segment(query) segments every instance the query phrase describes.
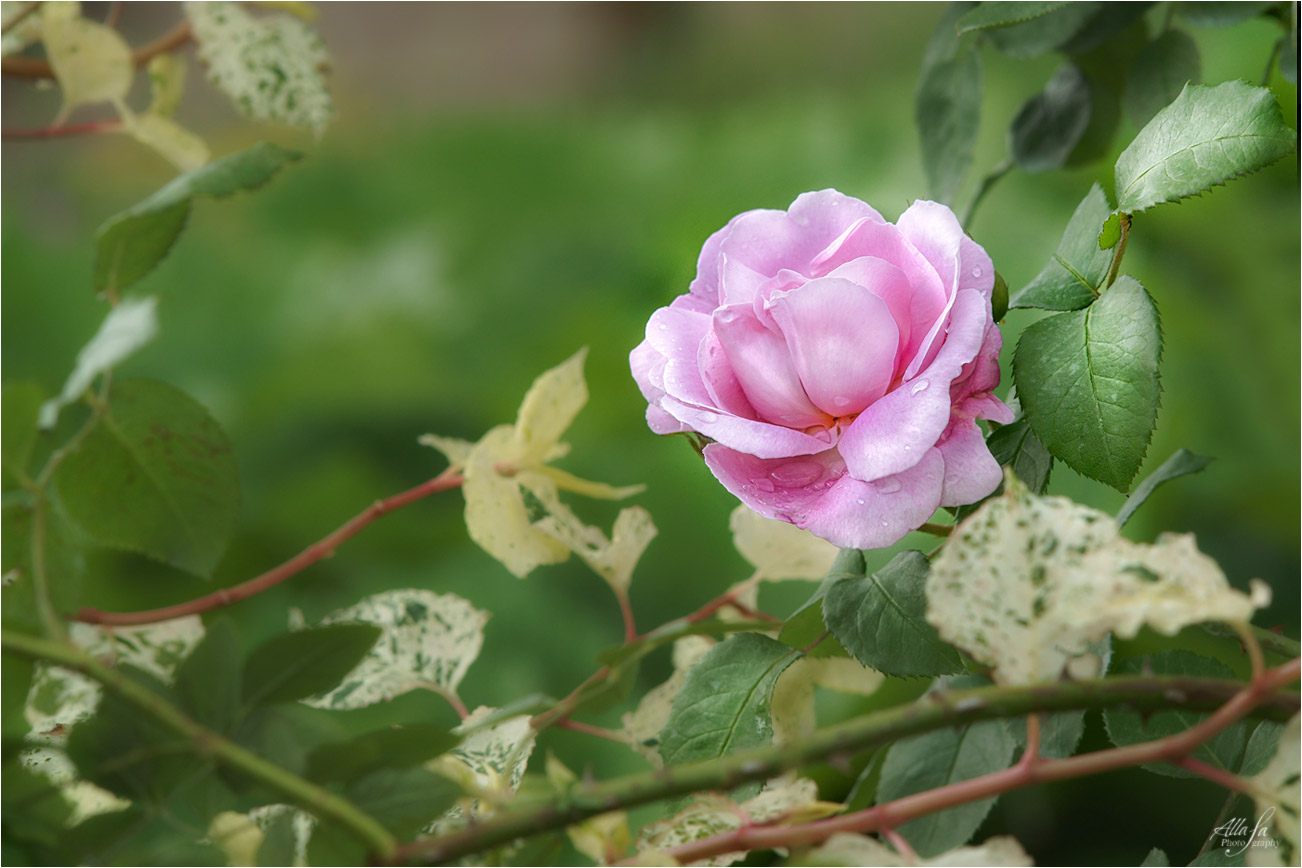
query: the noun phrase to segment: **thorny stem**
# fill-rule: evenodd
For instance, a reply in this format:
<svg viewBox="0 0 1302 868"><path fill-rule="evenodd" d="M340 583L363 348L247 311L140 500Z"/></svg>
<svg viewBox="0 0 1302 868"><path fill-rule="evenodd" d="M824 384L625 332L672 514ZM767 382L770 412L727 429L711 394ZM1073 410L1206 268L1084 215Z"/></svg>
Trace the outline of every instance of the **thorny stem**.
<svg viewBox="0 0 1302 868"><path fill-rule="evenodd" d="M1120 236L1115 248L1113 257L1109 271L1102 288L1107 289L1114 283L1118 275L1120 265L1126 249L1130 232L1132 219L1131 215L1123 213L1119 216Z"/></svg>
<svg viewBox="0 0 1302 868"><path fill-rule="evenodd" d="M181 604L156 609L134 612L107 612L92 608L82 608L75 617L82 622L115 626L128 626L155 623L189 615L206 613L232 604L267 590L319 561L332 555L335 549L379 517L427 496L459 486L463 480L462 476L449 470L406 491L374 503L327 536L284 563L248 581Z"/></svg>
<svg viewBox="0 0 1302 868"><path fill-rule="evenodd" d="M280 793L289 800L322 818L342 825L363 842L374 855L381 859L390 859L397 850L397 841L377 821L342 798L290 772L197 723L162 696L104 664L74 645L0 630L0 645L5 651L58 664L81 672L161 724L186 739L197 753L207 755Z"/></svg>
<svg viewBox="0 0 1302 868"><path fill-rule="evenodd" d="M1247 779L1218 768L1191 756L1186 756L1175 761L1176 764L1234 793L1242 793L1251 795L1257 792L1257 788Z"/></svg>
<svg viewBox="0 0 1302 868"><path fill-rule="evenodd" d="M191 41L193 34L188 19L179 22L173 29L157 39L135 50L132 55L133 66L138 69L144 66L154 57L177 49ZM0 74L10 77L32 79L47 79L55 77L53 69L47 60L39 58L21 57L4 57L0 62Z"/></svg>
<svg viewBox="0 0 1302 868"><path fill-rule="evenodd" d="M1298 679L1302 659L1295 659L1249 684L1199 724L1167 738L1056 760L1021 762L1008 769L887 802L862 811L792 827L750 827L672 848L666 852L682 865L726 852L817 844L839 832L864 833L898 825L924 815L1033 784L1069 779L1156 761L1186 762L1190 752L1247 714L1275 690ZM1228 786L1242 781L1233 775L1224 775L1216 780ZM1200 774L1219 771L1194 760Z"/></svg>
<svg viewBox="0 0 1302 868"><path fill-rule="evenodd" d="M1276 692L1299 677L1302 659L1294 659L1246 687L1240 681L1142 676L1019 687L993 687L934 694L909 705L885 710L818 731L794 744L753 749L702 762L685 764L577 787L567 803L512 807L474 826L447 835L408 843L398 850L397 860L442 863L523 837L571 825L594 815L704 790L728 790L746 782L766 779L815 760L847 755L907 736L965 723L1047 712L1126 705L1139 712L1178 708L1194 711L1217 710L1196 727L1168 739L1061 760L1043 760L958 784L961 790L944 789L942 796L956 804L1032 783L1056 780L1184 756L1225 727L1253 711L1272 720L1285 720L1298 710L1298 694ZM842 829L826 825L857 815L788 828L751 828L747 834L759 836L759 844L731 837L708 839L719 852L817 842ZM951 805L921 801L943 791L929 791L892 804L890 813L874 815L877 822L897 826L907 818ZM678 861L687 862L707 856L673 852ZM790 837L809 829L807 841Z"/></svg>

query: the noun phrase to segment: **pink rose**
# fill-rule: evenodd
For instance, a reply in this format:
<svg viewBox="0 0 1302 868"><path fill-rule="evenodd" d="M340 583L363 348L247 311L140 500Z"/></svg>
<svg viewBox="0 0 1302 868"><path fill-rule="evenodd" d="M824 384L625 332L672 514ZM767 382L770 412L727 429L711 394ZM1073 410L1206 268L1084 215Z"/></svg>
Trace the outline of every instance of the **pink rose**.
<svg viewBox="0 0 1302 868"><path fill-rule="evenodd" d="M964 234L954 214L944 205L918 200L892 225L865 203L832 190L801 194L787 211L757 210L740 214L705 242L689 292L652 314L644 341L631 354L632 373L649 404L646 419L656 434L696 431L714 441L703 450L707 465L724 486L761 515L790 522L843 547L887 547L928 520L938 507L969 504L993 492L1002 476L974 419L1012 422L1012 411L990 392L998 384L1001 335L992 318L994 270L986 252Z"/></svg>

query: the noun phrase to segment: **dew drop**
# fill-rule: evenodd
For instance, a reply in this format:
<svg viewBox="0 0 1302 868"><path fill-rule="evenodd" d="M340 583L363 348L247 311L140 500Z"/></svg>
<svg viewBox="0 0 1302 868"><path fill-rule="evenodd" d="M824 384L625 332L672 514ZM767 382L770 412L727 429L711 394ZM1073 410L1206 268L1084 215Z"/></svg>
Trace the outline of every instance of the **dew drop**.
<svg viewBox="0 0 1302 868"><path fill-rule="evenodd" d="M862 499L858 499L857 502L860 505L864 505L865 501Z"/></svg>
<svg viewBox="0 0 1302 868"><path fill-rule="evenodd" d="M914 383L910 389L910 395L916 395L926 390L929 386L929 382L926 380L920 380Z"/></svg>
<svg viewBox="0 0 1302 868"><path fill-rule="evenodd" d="M843 408L849 406L851 402L849 398L844 396L836 396L832 399L834 405L839 408Z"/></svg>
<svg viewBox="0 0 1302 868"><path fill-rule="evenodd" d="M799 487L806 486L819 479L823 473L823 468L821 464L811 461L797 461L783 464L773 469L770 473L772 480L785 487Z"/></svg>
<svg viewBox="0 0 1302 868"><path fill-rule="evenodd" d="M718 421L719 417L717 414L709 411L703 411L699 413L699 420L704 423L709 424Z"/></svg>
<svg viewBox="0 0 1302 868"><path fill-rule="evenodd" d="M660 323L662 324L659 324L658 328L663 331L668 329L668 325L664 323Z"/></svg>
<svg viewBox="0 0 1302 868"><path fill-rule="evenodd" d="M904 451L911 451L912 447L910 444L905 444L903 447Z"/></svg>
<svg viewBox="0 0 1302 868"><path fill-rule="evenodd" d="M898 479L894 477L886 477L886 478L878 480L873 483L874 487L883 494L890 494L900 490L902 485Z"/></svg>
<svg viewBox="0 0 1302 868"><path fill-rule="evenodd" d="M882 518L880 523L882 527L888 527L889 525L889 520L884 518Z"/></svg>
<svg viewBox="0 0 1302 868"><path fill-rule="evenodd" d="M755 487L764 492L771 492L775 491L775 486L773 482L766 478L762 478L755 481Z"/></svg>
<svg viewBox="0 0 1302 868"><path fill-rule="evenodd" d="M972 276L975 278L982 276L982 269L979 267L974 267L971 272Z"/></svg>

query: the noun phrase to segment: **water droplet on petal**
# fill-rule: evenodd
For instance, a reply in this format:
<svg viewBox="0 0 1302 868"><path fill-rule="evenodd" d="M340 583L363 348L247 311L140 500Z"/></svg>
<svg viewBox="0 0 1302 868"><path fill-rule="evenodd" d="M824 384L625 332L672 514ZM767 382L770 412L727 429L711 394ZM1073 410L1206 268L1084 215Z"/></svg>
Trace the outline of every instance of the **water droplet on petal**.
<svg viewBox="0 0 1302 868"><path fill-rule="evenodd" d="M982 269L979 267L974 267L971 272L972 276L975 278L982 276Z"/></svg>
<svg viewBox="0 0 1302 868"><path fill-rule="evenodd" d="M882 518L880 523L882 527L888 527L889 525L889 520L884 518Z"/></svg>
<svg viewBox="0 0 1302 868"><path fill-rule="evenodd" d="M699 413L699 420L704 423L709 424L718 421L719 417L717 414L709 411L703 411Z"/></svg>
<svg viewBox="0 0 1302 868"><path fill-rule="evenodd" d="M899 491L902 485L898 479L894 477L887 477L883 479L877 480L872 483L877 490L884 494L890 494Z"/></svg>
<svg viewBox="0 0 1302 868"><path fill-rule="evenodd" d="M836 407L841 408L849 406L851 402L849 398L844 396L835 396L833 399L833 403Z"/></svg>
<svg viewBox="0 0 1302 868"><path fill-rule="evenodd" d="M820 478L823 473L823 465L813 461L794 461L777 466L770 473L770 477L777 483L785 487L801 487L809 485Z"/></svg>
<svg viewBox="0 0 1302 868"><path fill-rule="evenodd" d="M862 499L858 499L857 502L860 505L864 505L865 501Z"/></svg>
<svg viewBox="0 0 1302 868"><path fill-rule="evenodd" d="M903 447L904 451L911 451L912 447L910 444L905 444Z"/></svg>
<svg viewBox="0 0 1302 868"><path fill-rule="evenodd" d="M764 492L771 492L775 491L775 486L772 481L766 478L762 478L755 481L755 487Z"/></svg>
<svg viewBox="0 0 1302 868"><path fill-rule="evenodd" d="M668 328L667 324L663 323L660 323L658 327L661 331L669 329Z"/></svg>
<svg viewBox="0 0 1302 868"><path fill-rule="evenodd" d="M910 395L916 395L926 390L929 386L929 382L926 380L920 380L914 383L910 389Z"/></svg>

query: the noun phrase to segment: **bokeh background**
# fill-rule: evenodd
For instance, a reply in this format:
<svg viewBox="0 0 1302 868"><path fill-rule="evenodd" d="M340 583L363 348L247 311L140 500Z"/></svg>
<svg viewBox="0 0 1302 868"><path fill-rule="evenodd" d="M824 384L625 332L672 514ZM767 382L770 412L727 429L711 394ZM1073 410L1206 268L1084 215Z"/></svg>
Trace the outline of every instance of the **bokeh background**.
<svg viewBox="0 0 1302 868"><path fill-rule="evenodd" d="M703 239L742 209L786 207L800 192L832 186L870 202L891 220L926 192L911 112L923 47L943 10L942 4L339 4L323 4L317 26L332 54L337 119L319 143L295 131L245 122L193 67L179 119L223 155L265 138L310 152L261 191L220 201L200 200L173 254L132 292L161 295L161 332L120 374L162 378L196 395L233 439L244 486L239 533L211 583L123 554L92 551L87 603L107 608L153 608L238 582L284 560L368 504L439 472L443 459L415 442L424 431L471 438L512 417L533 377L587 345L591 402L572 427L566 470L617 484L646 482L645 504L661 530L635 575L631 598L643 629L690 611L750 572L727 535L732 500L682 439L653 437L626 361L652 311L686 289ZM1257 575L1273 584L1277 601L1258 621L1297 636L1299 557L1299 226L1297 161L1291 158L1222 190L1137 217L1125 265L1158 300L1166 339L1163 404L1144 474L1182 446L1217 459L1206 472L1161 488L1126 529L1133 539L1191 530L1240 588ZM311 620L378 590L414 586L458 593L493 613L484 650L462 689L466 703L500 705L529 692L563 696L595 668L594 657L621 638L619 612L603 584L576 561L517 580L466 539L459 493L447 493L385 517L320 565L234 612L247 646L284 627L293 607ZM90 283L95 227L171 179L168 164L122 136L3 142L3 377L57 391L106 311ZM1132 772L1005 796L977 837L1012 830L1040 863L1135 864L1156 844L1182 865L1197 851L1225 797L1213 785ZM1042 175L1010 174L991 192L969 228L1015 291L1037 273L1093 180L1111 190L1111 161L1137 130L1124 119L1111 155L1090 167ZM1057 57L1013 61L987 50L983 120L974 176L1002 160L1008 121L1055 69ZM1258 81L1279 27L1259 19L1225 30L1195 30L1207 83L1242 77ZM539 746L602 776L646 767L621 748L558 730ZM4 127L43 127L58 111L58 90L4 81ZM136 45L163 32L181 14L176 4L126 4L121 30ZM393 719L452 719L439 699L412 694L383 709L356 713L358 729ZM1057 465L1051 489L1113 512L1124 496ZM814 586L787 582L765 590L764 606L786 615ZM1017 335L1037 314L1015 310L1005 321L1005 366ZM668 675L664 652L645 665L637 693ZM580 515L609 527L617 506L579 502ZM1296 89L1275 75L1271 82L1296 127ZM1090 717L1087 744L1103 744L1101 721ZM617 726L620 707L588 719Z"/></svg>

